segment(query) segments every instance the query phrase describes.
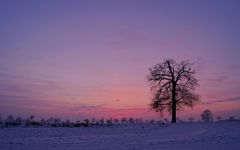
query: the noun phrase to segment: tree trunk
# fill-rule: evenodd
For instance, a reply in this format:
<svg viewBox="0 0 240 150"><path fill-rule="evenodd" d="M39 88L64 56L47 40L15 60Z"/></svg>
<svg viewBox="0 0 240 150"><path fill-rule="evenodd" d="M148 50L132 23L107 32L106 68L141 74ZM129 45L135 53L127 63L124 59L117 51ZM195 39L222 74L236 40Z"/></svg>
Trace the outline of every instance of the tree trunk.
<svg viewBox="0 0 240 150"><path fill-rule="evenodd" d="M172 90L172 123L176 123L176 85L174 82Z"/></svg>
<svg viewBox="0 0 240 150"><path fill-rule="evenodd" d="M173 104L172 109L172 123L176 123L176 104Z"/></svg>

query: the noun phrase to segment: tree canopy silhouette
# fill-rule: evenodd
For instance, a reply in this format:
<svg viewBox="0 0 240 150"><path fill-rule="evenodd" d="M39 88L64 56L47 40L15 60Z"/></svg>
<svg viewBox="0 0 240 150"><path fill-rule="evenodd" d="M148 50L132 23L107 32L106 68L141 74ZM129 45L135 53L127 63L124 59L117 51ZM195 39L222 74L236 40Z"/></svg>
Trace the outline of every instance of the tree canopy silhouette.
<svg viewBox="0 0 240 150"><path fill-rule="evenodd" d="M157 64L149 69L150 73L147 77L151 87L152 95L150 106L150 108L158 112L162 113L165 111L170 112L172 116L172 122L176 124L176 114L177 110L183 109L183 106L187 106L192 108L196 103L200 101L199 96L194 93L195 87L199 85L198 81L195 77L195 72L192 68L193 64L188 61L183 61L179 63L172 59L167 59L162 62Z"/></svg>

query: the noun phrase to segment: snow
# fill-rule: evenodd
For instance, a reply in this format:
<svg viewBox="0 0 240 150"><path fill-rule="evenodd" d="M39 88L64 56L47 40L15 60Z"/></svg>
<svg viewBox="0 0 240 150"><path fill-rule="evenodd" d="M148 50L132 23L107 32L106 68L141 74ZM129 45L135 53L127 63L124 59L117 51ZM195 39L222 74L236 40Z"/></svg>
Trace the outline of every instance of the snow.
<svg viewBox="0 0 240 150"><path fill-rule="evenodd" d="M43 127L35 128L31 127L25 128L0 128L0 150L108 150L157 150L155 149L171 150L240 150L240 121L231 122L227 121L228 122L204 123L188 123L168 124L165 126L161 126L156 124L132 125L123 125L107 127L91 127L83 128L85 127L75 128L50 128Z"/></svg>

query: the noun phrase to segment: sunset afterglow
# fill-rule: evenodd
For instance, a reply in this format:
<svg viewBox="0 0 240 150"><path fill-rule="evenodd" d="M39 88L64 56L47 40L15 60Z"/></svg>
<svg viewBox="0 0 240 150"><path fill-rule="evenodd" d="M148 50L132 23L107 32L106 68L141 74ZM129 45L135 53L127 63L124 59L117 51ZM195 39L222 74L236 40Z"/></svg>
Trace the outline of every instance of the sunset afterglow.
<svg viewBox="0 0 240 150"><path fill-rule="evenodd" d="M147 79L148 69L157 63L167 58L172 58L177 61L188 60L194 62L194 67L200 86L195 90L201 97L201 101L193 110L187 109L179 113L179 117L185 118L192 117L199 118L199 114L206 108L210 109L216 116L227 117L231 116L240 117L240 63L239 59L240 53L240 10L238 1L231 1L227 3L223 1L167 1L121 0L117 1L107 0L91 0L87 1L73 0L32 1L28 0L21 1L0 1L0 115L5 116L11 114L15 116L28 116L32 114L38 118L59 117L64 119L105 118L111 118L131 117L148 119L165 117L149 109L151 94Z"/></svg>

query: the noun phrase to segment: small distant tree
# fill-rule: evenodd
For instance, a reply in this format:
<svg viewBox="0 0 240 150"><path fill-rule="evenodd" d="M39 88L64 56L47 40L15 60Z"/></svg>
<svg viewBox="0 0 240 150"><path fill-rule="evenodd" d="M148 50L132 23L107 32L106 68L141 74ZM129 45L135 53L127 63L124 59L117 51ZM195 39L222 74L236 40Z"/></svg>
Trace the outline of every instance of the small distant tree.
<svg viewBox="0 0 240 150"><path fill-rule="evenodd" d="M0 124L1 126L3 122L2 119L1 114L0 116Z"/></svg>
<svg viewBox="0 0 240 150"><path fill-rule="evenodd" d="M230 116L229 119L231 121L232 121L236 120L234 116Z"/></svg>
<svg viewBox="0 0 240 150"><path fill-rule="evenodd" d="M61 119L59 118L55 118L54 117L52 126L57 127L61 126Z"/></svg>
<svg viewBox="0 0 240 150"><path fill-rule="evenodd" d="M127 123L127 119L128 118L125 117L121 118L121 122L122 124L126 124Z"/></svg>
<svg viewBox="0 0 240 150"><path fill-rule="evenodd" d="M135 122L134 123L134 118L130 117L128 121L130 124L134 124Z"/></svg>
<svg viewBox="0 0 240 150"><path fill-rule="evenodd" d="M71 121L70 120L66 120L64 126L69 127L71 127Z"/></svg>
<svg viewBox="0 0 240 150"><path fill-rule="evenodd" d="M119 119L116 118L112 121L116 124L120 123L119 122Z"/></svg>
<svg viewBox="0 0 240 150"><path fill-rule="evenodd" d="M13 126L15 122L15 120L13 116L14 115L9 115L6 119L5 123L7 127L8 126Z"/></svg>
<svg viewBox="0 0 240 150"><path fill-rule="evenodd" d="M198 95L194 93L195 87L198 86L198 81L195 77L195 72L192 68L193 64L188 61L183 61L179 63L172 59L167 59L162 62L157 64L149 69L150 73L147 77L151 87L152 96L150 106L151 109L161 113L165 112L169 112L172 116L172 123L176 123L177 116L176 115L177 111L182 109L186 106L192 108L195 104L199 102L200 100Z"/></svg>
<svg viewBox="0 0 240 150"><path fill-rule="evenodd" d="M89 127L89 123L90 123L89 119L84 119L84 125L85 127Z"/></svg>
<svg viewBox="0 0 240 150"><path fill-rule="evenodd" d="M34 121L35 116L34 115L30 115L29 119L31 120L29 121Z"/></svg>
<svg viewBox="0 0 240 150"><path fill-rule="evenodd" d="M23 120L21 117L17 117L15 122L16 124L17 125L21 125Z"/></svg>
<svg viewBox="0 0 240 150"><path fill-rule="evenodd" d="M191 124L194 120L194 118L193 117L189 117L188 119L190 123L191 121Z"/></svg>
<svg viewBox="0 0 240 150"><path fill-rule="evenodd" d="M25 123L27 124L24 124L28 127L34 124L34 120L35 116L34 115L30 115L26 120Z"/></svg>
<svg viewBox="0 0 240 150"><path fill-rule="evenodd" d="M153 119L151 121L150 119L150 124L155 124L156 121Z"/></svg>
<svg viewBox="0 0 240 150"><path fill-rule="evenodd" d="M57 124L61 122L61 119L59 118L54 118L54 122Z"/></svg>
<svg viewBox="0 0 240 150"><path fill-rule="evenodd" d="M105 123L104 117L103 119L102 117L99 121L100 126L101 125L104 125Z"/></svg>
<svg viewBox="0 0 240 150"><path fill-rule="evenodd" d="M218 116L217 119L219 121L223 120L222 119L222 117Z"/></svg>
<svg viewBox="0 0 240 150"><path fill-rule="evenodd" d="M177 122L181 123L184 122L181 118L177 117Z"/></svg>
<svg viewBox="0 0 240 150"><path fill-rule="evenodd" d="M166 118L163 119L165 123L169 123L169 120Z"/></svg>
<svg viewBox="0 0 240 150"><path fill-rule="evenodd" d="M111 117L110 119L107 119L106 122L108 126L112 126L113 125L113 121Z"/></svg>
<svg viewBox="0 0 240 150"><path fill-rule="evenodd" d="M95 125L93 124L96 124L97 120L94 118L92 118L91 123L91 124Z"/></svg>
<svg viewBox="0 0 240 150"><path fill-rule="evenodd" d="M213 113L209 110L207 109L202 112L201 117L202 121L207 122L213 122Z"/></svg>
<svg viewBox="0 0 240 150"><path fill-rule="evenodd" d="M46 121L43 117L40 121L41 126L45 126L46 125Z"/></svg>
<svg viewBox="0 0 240 150"><path fill-rule="evenodd" d="M156 123L160 125L166 124L161 120L157 120Z"/></svg>
<svg viewBox="0 0 240 150"><path fill-rule="evenodd" d="M97 118L94 125L99 125L99 120Z"/></svg>
<svg viewBox="0 0 240 150"><path fill-rule="evenodd" d="M73 123L73 127L80 127L81 125L81 120L77 120Z"/></svg>
<svg viewBox="0 0 240 150"><path fill-rule="evenodd" d="M144 122L142 118L136 118L135 121L135 123L140 124L142 124Z"/></svg>

